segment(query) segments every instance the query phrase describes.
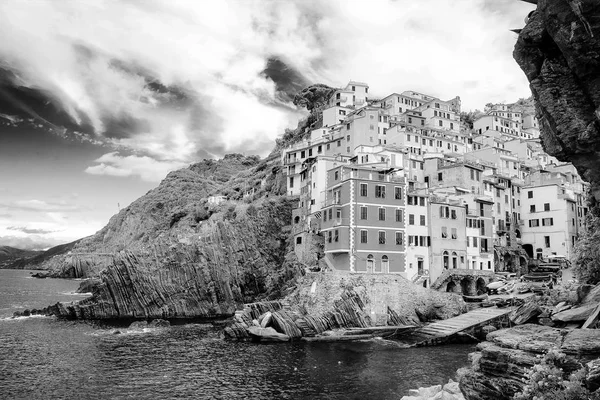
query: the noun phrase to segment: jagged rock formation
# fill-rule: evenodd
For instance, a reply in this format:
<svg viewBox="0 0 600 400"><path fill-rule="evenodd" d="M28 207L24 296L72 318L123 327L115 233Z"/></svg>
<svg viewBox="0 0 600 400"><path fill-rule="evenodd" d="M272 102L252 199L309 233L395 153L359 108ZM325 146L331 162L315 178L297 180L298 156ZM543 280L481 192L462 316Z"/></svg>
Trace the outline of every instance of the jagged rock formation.
<svg viewBox="0 0 600 400"><path fill-rule="evenodd" d="M529 324L493 332L487 335L487 341L479 344L476 353L471 353L472 367L459 370L460 382L460 389L467 400L508 400L523 389L526 380L529 376L529 369L535 364L539 363L539 355L544 354L551 348L557 348L566 354L567 358L562 366L566 376L572 372L580 368L582 364L600 356L600 330L590 329L578 329L574 330L560 329L537 325Z"/></svg>
<svg viewBox="0 0 600 400"><path fill-rule="evenodd" d="M52 313L61 317L85 319L129 318L182 318L231 316L243 303L271 295L278 296L290 281L301 272L295 263L285 259L288 252L286 227L289 223L293 201L285 198L275 197L250 204L239 204L225 213L216 214L201 224L194 236L181 237L178 243L169 237L156 239L147 249L134 251L121 251L110 258L105 269L100 274L101 281L92 288L93 297L73 304L58 304L52 309Z"/></svg>
<svg viewBox="0 0 600 400"><path fill-rule="evenodd" d="M356 327L361 328L376 326L418 325L423 322L435 319L446 319L460 314L465 311L465 305L460 295L435 291L416 285L400 276L355 274L349 273L312 273L299 278L294 289L283 300L250 304L242 312L237 314L234 322L224 331L228 337L240 339L248 337L248 329L256 325L255 321L261 321L261 327L272 326L276 331L291 338L310 337L335 329ZM271 323L262 323L262 318L269 313L273 317Z"/></svg>
<svg viewBox="0 0 600 400"><path fill-rule="evenodd" d="M545 150L559 159L573 163L583 178L591 183L593 196L600 202L600 110L600 25L600 3L595 0L538 0L536 9L530 17L525 28L521 31L513 53L515 59L528 78L536 103L542 129L542 140Z"/></svg>

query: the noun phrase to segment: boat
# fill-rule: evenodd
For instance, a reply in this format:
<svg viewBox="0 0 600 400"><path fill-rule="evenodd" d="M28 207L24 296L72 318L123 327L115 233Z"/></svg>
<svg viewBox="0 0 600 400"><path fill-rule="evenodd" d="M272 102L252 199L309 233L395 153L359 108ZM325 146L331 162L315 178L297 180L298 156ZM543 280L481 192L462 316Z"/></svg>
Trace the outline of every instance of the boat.
<svg viewBox="0 0 600 400"><path fill-rule="evenodd" d="M512 281L508 282L503 286L497 289L497 292L500 293L508 293L512 292L515 287L515 281Z"/></svg>
<svg viewBox="0 0 600 400"><path fill-rule="evenodd" d="M466 302L481 302L487 299L489 295L485 294L480 294L482 295L473 295L475 296L469 295L463 295L463 300Z"/></svg>
<svg viewBox="0 0 600 400"><path fill-rule="evenodd" d="M506 285L506 282L502 280L498 281L495 281L490 283L486 286L488 290L489 293L495 293L499 290L498 289Z"/></svg>

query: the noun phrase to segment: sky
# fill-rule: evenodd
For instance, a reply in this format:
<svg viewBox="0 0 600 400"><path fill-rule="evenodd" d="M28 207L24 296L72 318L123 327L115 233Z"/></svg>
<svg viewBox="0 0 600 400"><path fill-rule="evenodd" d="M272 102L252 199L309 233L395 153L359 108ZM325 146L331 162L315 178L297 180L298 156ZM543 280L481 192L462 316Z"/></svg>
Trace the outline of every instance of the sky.
<svg viewBox="0 0 600 400"><path fill-rule="evenodd" d="M314 82L342 88L350 79L368 83L373 97L411 89L446 100L460 95L464 110L482 109L487 102L512 102L531 95L526 78L512 58L516 35L508 30L523 27L525 17L535 6L515 0L270 0L185 0L107 0L21 1L0 1L0 205L0 245L40 249L88 236L103 227L111 216L160 183L167 173L206 158L215 158L231 152L265 156L273 147L274 139L306 114L291 103L294 93Z"/></svg>

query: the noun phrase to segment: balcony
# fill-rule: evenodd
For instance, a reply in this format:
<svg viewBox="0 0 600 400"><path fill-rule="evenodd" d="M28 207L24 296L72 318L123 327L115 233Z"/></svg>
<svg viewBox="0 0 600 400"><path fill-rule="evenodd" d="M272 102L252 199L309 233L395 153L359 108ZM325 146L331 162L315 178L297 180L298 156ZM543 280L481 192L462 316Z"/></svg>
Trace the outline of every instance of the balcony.
<svg viewBox="0 0 600 400"><path fill-rule="evenodd" d="M340 96L335 98L334 102L346 102L347 100L347 96Z"/></svg>
<svg viewBox="0 0 600 400"><path fill-rule="evenodd" d="M349 218L334 218L333 221L332 225L335 227L336 226L347 226L351 223L350 222Z"/></svg>
<svg viewBox="0 0 600 400"><path fill-rule="evenodd" d="M331 206L337 205L341 205L341 201L342 200L333 198L334 199L328 199L323 202L322 203L322 208L325 208Z"/></svg>

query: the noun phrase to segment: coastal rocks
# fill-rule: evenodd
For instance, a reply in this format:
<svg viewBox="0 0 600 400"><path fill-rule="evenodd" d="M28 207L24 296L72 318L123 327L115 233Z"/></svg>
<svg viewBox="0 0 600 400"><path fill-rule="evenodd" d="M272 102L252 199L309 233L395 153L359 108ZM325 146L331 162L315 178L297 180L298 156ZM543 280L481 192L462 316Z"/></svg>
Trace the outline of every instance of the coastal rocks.
<svg viewBox="0 0 600 400"><path fill-rule="evenodd" d="M366 337L395 335L413 328L420 323L420 317L443 319L458 315L464 311L464 303L459 295L433 291L414 284L402 277L393 275L371 276L362 273L327 273L309 274L298 279L294 290L280 301L276 301L247 304L244 310L235 314L234 321L224 331L226 338L245 339L249 337L248 330L251 326L272 327L278 332L292 338L310 338L336 330L345 330L332 335L322 341L352 340L345 336L352 336L356 339ZM348 328L363 328L358 330Z"/></svg>
<svg viewBox="0 0 600 400"><path fill-rule="evenodd" d="M527 301L509 314L509 318L511 322L517 325L523 324L531 320L536 317L542 313L542 309L536 301Z"/></svg>
<svg viewBox="0 0 600 400"><path fill-rule="evenodd" d="M501 330L488 334L486 342L480 343L477 347L478 351L471 356L472 364L470 368L459 370L459 384L462 392L467 400L506 400L511 399L513 395L523 389L524 382L529 376L529 369L539 362L539 355L544 354L551 348L556 348L568 355L562 366L566 375L580 368L582 362L587 362L597 357L600 353L600 331L589 329L576 329L572 330L560 329L537 325L529 324Z"/></svg>
<svg viewBox="0 0 600 400"><path fill-rule="evenodd" d="M422 387L418 389L411 389L408 396L403 396L400 400L464 400L465 398L461 392L458 383L450 379L448 383L444 385L435 385L428 387Z"/></svg>
<svg viewBox="0 0 600 400"><path fill-rule="evenodd" d="M275 197L256 202L251 208L244 206L233 207L236 217L230 220L217 213L204 223L200 235L202 240L195 239L187 243L173 243L168 239L155 241L149 251L141 252L122 251L114 255L112 263L100 275L100 280L92 288L92 297L73 303L59 303L52 307L56 316L75 319L106 319L115 318L162 319L230 316L245 302L270 295L276 296L300 274L301 268L287 260L287 235L283 227L289 224L294 199Z"/></svg>
<svg viewBox="0 0 600 400"><path fill-rule="evenodd" d="M598 304L590 304L575 308L571 308L557 313L552 315L552 320L556 322L565 322L563 323L574 322L585 321L593 312L596 308Z"/></svg>

